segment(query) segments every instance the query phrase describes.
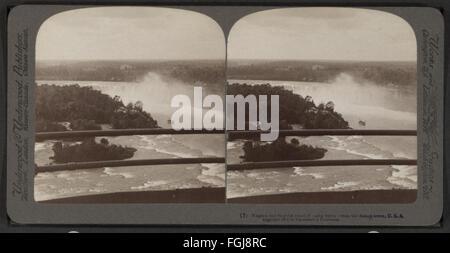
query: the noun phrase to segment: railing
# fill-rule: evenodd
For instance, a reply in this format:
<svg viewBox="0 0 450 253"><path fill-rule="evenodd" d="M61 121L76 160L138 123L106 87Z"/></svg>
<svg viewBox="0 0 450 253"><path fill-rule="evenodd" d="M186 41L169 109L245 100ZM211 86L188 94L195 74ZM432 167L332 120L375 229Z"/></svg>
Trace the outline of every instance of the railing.
<svg viewBox="0 0 450 253"><path fill-rule="evenodd" d="M245 139L257 137L262 133L267 133L267 131L244 131L204 130L182 130L178 131L171 129L132 129L120 130L114 130L73 131L36 133L35 138L37 142L47 140L90 137L123 136L138 135L169 135L192 134L222 134L227 133L229 139ZM225 157L200 157L198 158L179 158L157 159L125 160L85 162L77 162L40 166L36 167L36 173L69 170L101 168L102 167L117 167L134 166L157 165L207 163L226 163ZM227 164L227 170L243 170L269 168L278 168L298 166L329 166L396 165L416 165L418 160L412 159L353 159L351 160L295 160L281 161L259 162L248 162L237 164ZM353 135L370 136L416 136L418 131L412 130L365 130L343 129L317 129L315 130L303 129L301 130L281 130L278 132L279 136L322 136L326 135L333 136L349 136Z"/></svg>
<svg viewBox="0 0 450 253"><path fill-rule="evenodd" d="M63 139L89 137L123 136L142 135L164 135L197 134L222 134L225 132L222 130L180 130L157 128L152 128L148 129L124 129L102 130L74 131L52 132L40 132L35 134L35 139L37 142L45 140L54 139Z"/></svg>

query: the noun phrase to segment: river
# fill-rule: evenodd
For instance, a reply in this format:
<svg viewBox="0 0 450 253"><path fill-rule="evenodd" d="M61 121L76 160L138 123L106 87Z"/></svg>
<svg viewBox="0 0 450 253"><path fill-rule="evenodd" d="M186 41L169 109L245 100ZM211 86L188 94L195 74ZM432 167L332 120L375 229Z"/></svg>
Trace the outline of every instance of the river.
<svg viewBox="0 0 450 253"><path fill-rule="evenodd" d="M191 164L189 165L167 165L103 168L84 170L38 173L35 178L34 196L36 201L93 194L129 191L137 191L166 190L186 188L213 187L225 187L225 168L223 164ZM161 127L170 127L169 119L176 108L170 107L170 102L173 96L183 94L193 97L193 87L179 81L169 81L162 78L157 73L149 73L143 81L139 82L70 81L51 81L39 80L36 84L47 84L64 85L77 84L81 86L89 86L113 97L117 95L121 97L124 103L143 101L143 108L155 118ZM205 157L224 157L225 149L225 136L220 135L168 135L108 137L110 143L137 148L136 154L130 159L143 159ZM39 165L51 164L53 153L51 149L54 141L49 141L35 143L35 162ZM206 96L210 91L206 87L204 92ZM193 108L193 110L203 110L200 108Z"/></svg>
<svg viewBox="0 0 450 253"><path fill-rule="evenodd" d="M417 166L332 166L328 167L301 167L251 170L243 171L231 171L227 173L227 198L280 193L301 192L343 191L378 189L417 189ZM342 74L334 81L329 83L297 82L266 80L227 80L231 83L264 84L268 83L273 86L282 86L304 97L311 96L316 104L323 102L333 101L335 105L335 110L343 115L344 119L348 121L351 127L355 129L417 129L417 97L414 88L391 85L379 85L372 83L358 83L350 75ZM323 159L391 159L400 158L417 159L417 138L406 136L322 136L320 137L286 137L288 141L292 138L298 138L301 143L320 147L328 149ZM241 161L243 141L227 142L227 163L237 163ZM365 126L359 122L364 122Z"/></svg>

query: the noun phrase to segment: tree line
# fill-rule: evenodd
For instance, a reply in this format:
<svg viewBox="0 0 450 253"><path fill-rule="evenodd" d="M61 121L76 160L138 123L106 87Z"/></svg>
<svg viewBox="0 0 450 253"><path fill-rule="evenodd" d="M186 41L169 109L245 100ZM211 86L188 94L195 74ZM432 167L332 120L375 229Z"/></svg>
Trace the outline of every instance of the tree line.
<svg viewBox="0 0 450 253"><path fill-rule="evenodd" d="M311 96L304 97L280 86L272 86L269 84L264 84L252 85L235 83L228 85L227 92L230 95L236 95L240 94L244 96L254 95L258 98L261 95L279 95L279 109L280 129L292 129L292 124L297 124L307 129L344 129L349 128L348 122L344 120L341 114L334 110L334 103L331 101L325 104L323 103L316 105ZM268 108L271 108L271 100L268 98ZM248 123L248 113L246 113L246 120ZM270 119L270 109L267 113ZM236 118L234 122L238 122ZM235 112L235 117L238 117Z"/></svg>
<svg viewBox="0 0 450 253"><path fill-rule="evenodd" d="M97 130L101 129L101 124L109 124L113 129L136 128L157 128L158 124L149 113L143 110L143 104L139 101L125 105L119 96L113 98L96 90L89 86L83 87L76 84L72 85L62 86L44 84L36 86L36 103L35 107L36 123L36 131L41 132L75 130ZM61 122L69 122L68 127L62 125Z"/></svg>

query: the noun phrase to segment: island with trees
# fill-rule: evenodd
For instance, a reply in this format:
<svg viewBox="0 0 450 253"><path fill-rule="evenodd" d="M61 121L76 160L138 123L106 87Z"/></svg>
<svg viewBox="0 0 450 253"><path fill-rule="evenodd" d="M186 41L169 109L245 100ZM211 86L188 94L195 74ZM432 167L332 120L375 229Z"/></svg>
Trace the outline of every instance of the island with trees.
<svg viewBox="0 0 450 253"><path fill-rule="evenodd" d="M82 87L76 84L64 86L50 85L45 84L36 86L36 108L35 106L36 121L35 128L36 132L52 132L90 130L101 130L103 125L107 125L114 129L159 128L156 120L147 112L143 110L143 103L139 101L125 105L119 96L112 97L90 87ZM93 137L87 138L71 138L55 142L52 149L55 155L51 159L56 163L81 162L111 160L121 160L133 157L136 149L131 147L123 147L119 145L110 144L108 140L103 137L98 144Z"/></svg>
<svg viewBox="0 0 450 253"><path fill-rule="evenodd" d="M43 132L73 130L100 130L102 124L110 125L113 129L136 128L158 128L157 121L147 112L143 110L143 103L138 101L134 104L130 103L125 106L119 96L112 97L90 87L82 87L76 84L72 85L62 86L44 84L36 86L36 103L35 108L36 122L36 132ZM64 123L68 123L66 128Z"/></svg>
<svg viewBox="0 0 450 253"><path fill-rule="evenodd" d="M297 139L293 138L290 142L286 142L285 138L279 138L275 141L270 143L264 143L256 141L246 141L243 146L244 154L241 158L243 158L245 162L260 162L269 161L292 160L306 160L319 159L323 158L327 150L323 148L315 147L308 145L301 144Z"/></svg>
<svg viewBox="0 0 450 253"><path fill-rule="evenodd" d="M56 163L81 162L99 161L114 160L122 160L127 159L133 157L134 153L137 152L135 148L128 147L124 147L120 145L110 144L106 138L102 138L99 143L95 141L95 138L88 138L79 143L72 144L68 143L64 143L60 141L54 143L52 148L54 155L51 159Z"/></svg>
<svg viewBox="0 0 450 253"><path fill-rule="evenodd" d="M293 124L304 129L349 129L349 123L345 121L341 114L334 110L334 104L331 100L327 104L321 103L316 105L311 96L302 96L280 86L272 86L269 84L257 84L253 85L234 83L228 86L227 93L230 95L236 95L240 94L244 96L250 95L254 95L258 98L261 95L279 95L279 111L280 129L293 129ZM299 140L294 138L290 142L286 142L286 138L281 137L270 143L261 142L258 137L254 137L245 141L243 147L244 155L240 157L247 162L258 162L288 160L304 160L319 159L323 158L327 150L323 148L301 144ZM268 108L271 107L270 99L268 99ZM248 126L248 115L246 115L246 123ZM268 110L268 117L270 120L270 110ZM228 141L234 141L230 137Z"/></svg>
<svg viewBox="0 0 450 253"><path fill-rule="evenodd" d="M269 84L261 84L253 85L233 83L233 84L228 85L227 91L228 95L237 95L241 94L245 97L249 95L255 95L258 100L259 95L279 95L279 109L280 129L292 129L292 125L295 124L307 129L349 129L349 123L345 121L341 114L334 110L334 103L331 101L325 104L316 105L311 97L309 96L304 97L291 91L279 86L272 86ZM269 108L271 108L271 102L269 98L267 102ZM267 110L268 118L270 118L270 110ZM246 115L246 120L248 125L248 115Z"/></svg>

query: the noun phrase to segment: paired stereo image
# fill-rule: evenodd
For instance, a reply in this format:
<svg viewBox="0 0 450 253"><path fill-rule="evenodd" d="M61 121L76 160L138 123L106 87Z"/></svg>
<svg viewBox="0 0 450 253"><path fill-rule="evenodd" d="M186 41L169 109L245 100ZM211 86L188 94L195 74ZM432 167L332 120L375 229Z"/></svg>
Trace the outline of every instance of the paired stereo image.
<svg viewBox="0 0 450 253"><path fill-rule="evenodd" d="M35 98L35 174L34 199L40 203L256 203L264 204L341 203L410 203L417 199L417 46L414 31L406 21L391 13L369 9L324 7L281 8L252 13L239 19L226 36L215 20L199 12L159 7L92 7L61 12L47 19L40 27L36 41ZM277 135L274 140L264 141L260 136L268 131ZM271 122L271 129L267 130L267 122Z"/></svg>

